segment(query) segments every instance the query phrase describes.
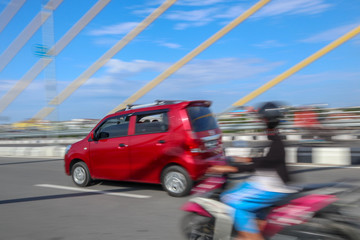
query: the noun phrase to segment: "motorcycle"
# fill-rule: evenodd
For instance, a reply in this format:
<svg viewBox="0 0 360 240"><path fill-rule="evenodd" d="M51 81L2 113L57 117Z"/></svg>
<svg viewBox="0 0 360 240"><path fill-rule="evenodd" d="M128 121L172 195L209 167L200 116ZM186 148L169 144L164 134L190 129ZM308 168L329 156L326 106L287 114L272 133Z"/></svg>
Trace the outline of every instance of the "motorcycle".
<svg viewBox="0 0 360 240"><path fill-rule="evenodd" d="M348 181L340 181L335 183L313 184L298 186L298 191L270 207L265 209L268 213L266 219L266 224L261 232L265 239L272 240L347 240L360 240L360 186ZM186 239L197 240L229 240L236 237L237 233L234 227L234 220L232 216L234 209L220 201L220 195L226 189L229 184L229 179L227 175L208 175L205 179L193 188L192 193L194 196L180 208L186 213L181 222L182 231Z"/></svg>

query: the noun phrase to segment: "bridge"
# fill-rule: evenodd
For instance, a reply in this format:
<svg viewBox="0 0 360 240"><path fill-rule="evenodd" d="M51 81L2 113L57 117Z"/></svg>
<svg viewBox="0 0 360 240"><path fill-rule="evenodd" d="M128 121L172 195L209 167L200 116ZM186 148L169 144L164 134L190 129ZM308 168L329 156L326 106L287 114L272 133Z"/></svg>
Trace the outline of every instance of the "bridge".
<svg viewBox="0 0 360 240"><path fill-rule="evenodd" d="M2 139L83 136L95 122L106 114L114 112L129 104L161 98L192 99L205 98L213 101L220 126L225 134L224 141L240 139L253 143L255 139L262 140L257 134L261 126L248 115L237 114L236 109L246 109L246 104L254 104L258 101L295 99L299 103L305 104L308 98L324 102L342 97L356 100L349 89L356 89L359 75L356 66L352 66L359 54L358 35L360 31L357 15L358 3L331 5L320 1L309 5L306 0L288 3L272 0L249 1L246 5L220 1L206 2L166 0L158 2L144 0L138 3L121 3L109 0L91 0L78 5L65 0L43 0L38 2L21 0L10 0L0 8L0 33L5 47L0 49L0 79L4 84L0 97L0 121L5 122L15 122L19 129L29 126L37 130L40 126L47 131L2 133ZM358 142L360 124L358 106L316 109L322 119L323 127L333 130L321 135L332 142L341 140ZM350 20L336 19L330 26L328 17L322 21L318 20L319 25L325 21L326 25L310 35L302 33L296 45L287 47L279 39L288 38L293 34L310 29L315 17L324 17L336 8L338 12L345 11ZM290 141L300 142L309 138L298 131L294 123L294 114L297 106L290 106L281 128ZM88 128L67 129L66 121L70 118L93 118ZM84 42L109 35L113 37L105 44L88 44ZM303 52L295 51L304 43L313 44ZM285 28L286 15L297 17ZM89 97L82 91L88 84L96 87L86 89L92 93ZM325 74L326 79L321 81L320 88L312 87ZM100 22L112 20L107 27L99 28ZM286 81L294 83L293 88L279 84ZM270 26L277 32L272 35L267 32ZM297 96L298 86L306 88ZM205 33L195 34L194 30L203 29ZM55 125L63 131L51 131ZM331 92L331 85L342 86L337 88ZM168 25L177 21L172 30ZM153 37L151 47L148 36ZM334 66L342 70L334 72ZM84 50L82 45L92 47ZM305 27L298 26L301 20ZM276 49L268 53L267 48ZM212 27L199 28L208 25Z"/></svg>
<svg viewBox="0 0 360 240"><path fill-rule="evenodd" d="M152 102L156 99L210 99L223 133L222 144L227 155L256 156L261 154L268 140L261 131L262 127L247 107L263 101L276 100L287 102L285 116L280 127L286 146L286 158L292 178L301 183L335 182L345 178L357 178L360 161L359 52L359 19L360 5L357 0L246 0L135 0L1 0L0 5L0 114L1 216L2 224L1 239L170 239L175 240L182 239L179 229L182 214L180 208L185 198L169 198L158 185L104 181L99 181L87 188L75 188L65 175L63 158L66 147L84 137L100 118L128 104ZM297 115L304 105L316 113L321 126L313 135L299 129L308 116L298 119ZM360 197L357 191L338 202L352 219L359 216L352 203ZM333 193L339 190L332 187L316 193ZM239 174L234 177L235 182L241 182L247 175ZM319 105L314 103L326 103L330 105ZM10 131L9 125L17 127Z"/></svg>
<svg viewBox="0 0 360 240"><path fill-rule="evenodd" d="M157 5L153 3L148 9L148 14L139 14L136 22L132 22L131 26L124 36L111 42L115 43L108 49L102 48L89 55L92 61L85 61L80 73L77 68L77 77L72 73L71 80L59 86L59 78L63 77L61 73L73 68L63 63L55 67L55 62L60 63L64 61L62 56L73 43L85 35L98 34L102 31L92 31L86 28L99 18L104 17L112 7L135 9L138 5L128 5L122 6L109 0L87 1L88 5L77 6L77 11L83 15L71 10L72 5L68 1L58 0L43 1L37 14L33 9L34 18L21 23L17 16L34 7L34 3L22 0L10 0L0 14L1 23L0 34L8 34L13 22L25 27L20 32L12 31L8 41L8 46L1 51L0 71L2 81L10 78L9 87L4 88L0 101L0 113L3 119L11 118L11 109L19 99L24 98L31 87L35 88L39 91L45 84L45 101L36 100L38 104L26 110L13 110L23 119L41 120L46 119L58 120L61 115L71 106L73 112L81 111L81 107L77 110L79 99L71 96L76 95L78 90L91 81L95 81L104 67L117 63L114 57L121 58L124 51L128 56L132 52L126 52L126 47L131 48L133 42L141 41L141 37L159 25L166 24L177 16L176 13L186 13L181 7L196 6L195 10L187 12L191 14L201 13L201 4L191 1L166 0ZM217 31L204 33L203 41L197 45L193 44L193 48L187 47L184 55L174 53L173 61L157 68L164 70L157 75L151 74L139 84L130 80L120 84L128 91L121 91L121 97L112 97L111 105L106 101L107 107L97 107L102 114L111 113L129 104L145 99L144 95L159 94L155 88L164 81L174 81L174 76L180 73L194 62L199 61L208 52L224 48L218 42L230 41L227 35L236 38L239 43L245 38L251 38L256 31L261 31L265 29L243 32L242 26L250 25L259 18L270 19L265 17L271 16L270 12L277 8L284 7L280 1L260 0L249 4L228 6L207 4L211 7L216 7L234 11L232 20L229 16L223 24L217 24L213 19L212 24ZM258 96L270 91L279 84L326 55L341 46L354 39L360 33L360 25L354 20L342 28L342 35L322 45L318 44L309 54L303 54L297 58L298 62L293 61L274 72L269 73L266 80L255 79L254 87L248 88L250 94L244 91L241 84L237 83L238 89L231 89L236 97L228 98L234 100L230 105L229 100L214 104L218 111L227 111L234 107L243 106L254 99L264 100ZM308 9L306 1L298 4L289 9L284 9L285 14L298 14L302 11L307 13L298 17L305 23L308 18L323 10ZM62 30L62 36L56 40L57 27L61 24L57 22L58 14L71 14L79 19L68 25L68 30ZM30 45L32 56L31 62L24 62L19 60ZM91 50L77 49L72 49L72 53L66 56L76 59L81 52ZM227 71L231 74L232 68L222 72L217 82L228 81ZM198 97L193 92L187 94L185 88L182 95L192 98ZM217 100L212 94L201 94L201 97ZM104 95L97 95L93 97L94 102L108 96ZM315 5L314 9L332 7L324 4ZM33 96L28 100L22 100L22 104L36 101ZM202 25L200 14L194 22L194 24ZM278 96L286 101L289 93ZM121 18L114 15L113 19L121 23ZM209 85L220 87L209 80ZM222 62L230 61L224 55ZM124 61L120 61L124 66L129 65ZM147 1L143 1L144 6L148 6ZM347 92L346 88L337 90ZM174 50L178 45L172 44ZM91 55L98 55L103 51L100 57ZM229 93L229 88L223 90ZM164 28L162 35L167 32ZM237 79L233 75L230 79ZM355 47L354 53L359 49ZM287 32L282 32L284 37ZM39 80L44 81L39 85ZM164 41L158 38L158 42ZM348 65L353 64L350 60ZM102 32L111 31L107 29ZM232 35L235 30L237 34ZM19 70L28 69L23 72ZM208 10L213 8L203 8ZM248 78L253 79L253 75ZM32 86L37 83L37 87ZM103 79L98 81L107 81Z"/></svg>

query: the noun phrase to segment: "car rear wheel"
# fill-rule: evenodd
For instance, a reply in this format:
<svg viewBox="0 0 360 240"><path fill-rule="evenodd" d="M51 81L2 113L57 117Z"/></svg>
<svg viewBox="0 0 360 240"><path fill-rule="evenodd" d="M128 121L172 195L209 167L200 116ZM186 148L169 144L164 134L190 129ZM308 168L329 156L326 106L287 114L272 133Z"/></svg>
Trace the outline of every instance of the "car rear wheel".
<svg viewBox="0 0 360 240"><path fill-rule="evenodd" d="M83 187L88 186L91 181L91 179L89 171L87 165L83 162L79 162L75 164L74 165L72 168L72 179L74 183L78 186Z"/></svg>
<svg viewBox="0 0 360 240"><path fill-rule="evenodd" d="M188 195L193 185L193 182L189 175L185 169L179 166L173 166L166 168L163 172L161 179L161 181L163 188L167 191L170 196L179 197L185 196Z"/></svg>

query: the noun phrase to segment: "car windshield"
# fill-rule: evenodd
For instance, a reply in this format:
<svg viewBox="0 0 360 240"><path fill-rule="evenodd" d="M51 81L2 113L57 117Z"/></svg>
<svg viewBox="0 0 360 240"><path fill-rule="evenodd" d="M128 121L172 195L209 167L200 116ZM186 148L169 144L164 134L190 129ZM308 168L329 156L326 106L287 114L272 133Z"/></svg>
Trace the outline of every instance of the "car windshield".
<svg viewBox="0 0 360 240"><path fill-rule="evenodd" d="M187 108L187 111L191 122L192 128L194 132L199 132L208 130L217 129L218 127L217 122L209 108L204 106L192 106Z"/></svg>

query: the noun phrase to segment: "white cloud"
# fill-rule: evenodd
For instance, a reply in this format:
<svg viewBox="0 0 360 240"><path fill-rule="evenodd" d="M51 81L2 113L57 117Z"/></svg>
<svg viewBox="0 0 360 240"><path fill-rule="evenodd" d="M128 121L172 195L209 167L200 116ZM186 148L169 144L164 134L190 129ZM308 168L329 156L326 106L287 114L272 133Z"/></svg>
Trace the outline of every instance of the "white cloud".
<svg viewBox="0 0 360 240"><path fill-rule="evenodd" d="M166 48L176 49L181 47L181 46L180 44L167 42L160 41L157 43L161 46L168 47Z"/></svg>
<svg viewBox="0 0 360 240"><path fill-rule="evenodd" d="M165 16L167 17L165 18L172 20L191 21L200 21L204 22L211 21L213 18L213 14L217 13L219 9L217 8L208 8L206 9L197 10L187 11L173 11Z"/></svg>
<svg viewBox="0 0 360 240"><path fill-rule="evenodd" d="M359 23L355 24L351 24L334 28L317 34L303 40L300 41L302 42L311 43L326 42L335 40L346 33L353 29L359 25Z"/></svg>
<svg viewBox="0 0 360 240"><path fill-rule="evenodd" d="M184 91L183 86L187 88L190 86L199 86L228 81L246 79L268 71L282 64L281 62L273 63L269 63L259 59L222 58L222 59L199 60L195 60L186 65L170 76L175 84L180 86L177 91ZM103 85L119 82L119 77L125 81L130 76L134 76L146 72L154 72L161 73L171 66L169 63L157 62L142 60L135 60L130 62L126 62L118 59L112 59L105 65L106 71L105 76L98 77ZM100 84L96 78L88 81L87 85L95 85ZM148 79L145 82L152 80Z"/></svg>
<svg viewBox="0 0 360 240"><path fill-rule="evenodd" d="M191 27L198 27L203 26L220 19L227 20L231 20L241 15L248 7L244 7L244 5L238 5L222 4L223 3L229 3L224 0L206 0L202 1L194 0L184 0L177 3L182 6L189 7L193 10L185 10L169 11L164 14L164 18L178 22L174 25L176 30L182 30ZM275 0L267 5L254 15L255 18L283 15L306 14L315 14L323 12L332 6L331 4L327 4L324 0L293 0L289 1L279 0ZM91 31L90 35L113 35L126 34L138 24L137 22L128 22L104 27L100 29ZM156 9L154 8L143 8L132 11L133 14L142 15L148 15ZM213 7L207 7L211 5Z"/></svg>
<svg viewBox="0 0 360 240"><path fill-rule="evenodd" d="M199 60L195 60L191 63L185 66L178 71L174 77L183 81L189 81L194 82L195 85L201 84L216 83L222 81L246 79L252 76L269 71L277 66L282 63L267 63L260 59L249 59L227 58L220 58L222 59Z"/></svg>
<svg viewBox="0 0 360 240"><path fill-rule="evenodd" d="M165 63L149 61L145 60L135 60L131 62L127 62L117 59L112 59L105 65L106 69L106 72L112 74L116 73L116 74L120 73L121 74L129 74L127 73L135 74L141 72L150 70L157 71L163 71L170 65L166 63Z"/></svg>
<svg viewBox="0 0 360 240"><path fill-rule="evenodd" d="M181 30L191 27L198 27L208 25L206 24L209 23L204 21L204 22L198 21L200 22L186 23L179 23L175 25L174 29L177 30Z"/></svg>
<svg viewBox="0 0 360 240"><path fill-rule="evenodd" d="M234 19L239 16L244 12L247 10L242 6L235 6L228 9L224 9L221 11L219 11L217 15L214 16L217 18L230 19Z"/></svg>
<svg viewBox="0 0 360 240"><path fill-rule="evenodd" d="M112 46L116 44L116 43L120 40L116 38L112 38L106 37L108 38L96 38L94 41L95 44L100 45L105 45Z"/></svg>
<svg viewBox="0 0 360 240"><path fill-rule="evenodd" d="M278 66L283 63L271 63L258 59L221 58L223 59L195 60L187 64L172 75L157 87L143 97L140 102L152 101L156 99L211 99L215 97L225 98L230 91L233 97L234 92L243 91L250 84L251 86L255 83L248 80L266 72ZM112 59L109 63L105 65L105 72L100 76L89 79L76 95L79 96L87 97L98 96L105 96L110 99L116 98L124 100L133 94L154 78L171 66L170 63L148 61L146 60L135 60L130 62L126 62L118 59ZM228 83L235 83L237 87L229 88ZM152 77L148 78L150 72Z"/></svg>
<svg viewBox="0 0 360 240"><path fill-rule="evenodd" d="M157 6L162 4L166 1L164 0L149 0L145 2L145 5L151 6L156 5Z"/></svg>
<svg viewBox="0 0 360 240"><path fill-rule="evenodd" d="M175 29L180 30L190 27L196 27L203 26L220 19L227 20L232 20L239 16L251 6L246 7L243 5L218 4L208 8L204 7L193 10L173 11L165 15L165 18L179 22L175 25ZM321 13L329 9L332 5L327 3L323 0L294 0L288 1L280 0L276 0L266 5L253 16L256 18L262 18L271 16L304 14L309 15ZM191 0L182 2L183 5L194 6L205 6L217 3L225 3L225 1L196 1ZM220 22L224 24L224 21Z"/></svg>
<svg viewBox="0 0 360 240"><path fill-rule="evenodd" d="M8 91L16 84L16 80L1 80L0 83L0 91Z"/></svg>
<svg viewBox="0 0 360 240"><path fill-rule="evenodd" d="M202 1L196 0L180 0L175 3L175 5L182 6L188 6L192 7L199 6L207 6L216 4L221 3L227 3L230 1L228 0L200 0ZM156 9L155 7L147 8L142 5L139 5L135 7L140 9L132 11L132 13L138 15L142 15L146 14L147 15L151 13ZM145 6L160 6L163 2L164 4L164 0L151 0L146 3L145 2Z"/></svg>
<svg viewBox="0 0 360 240"><path fill-rule="evenodd" d="M253 46L261 48L267 48L282 47L285 45L281 43L276 40L267 40L261 43L255 44L253 44Z"/></svg>
<svg viewBox="0 0 360 240"><path fill-rule="evenodd" d="M359 80L360 75L360 71L358 72L352 72L330 71L325 71L327 72L323 72L311 74L296 74L292 76L290 81L287 82L292 85L299 87L297 86L311 86L317 83L321 83L323 86L327 86L331 83L338 82L340 83L345 81L350 82L354 82ZM345 87L346 86L338 88L338 90Z"/></svg>
<svg viewBox="0 0 360 240"><path fill-rule="evenodd" d="M354 38L354 41L355 45L360 45L360 37L358 36Z"/></svg>
<svg viewBox="0 0 360 240"><path fill-rule="evenodd" d="M125 23L122 23L114 25L104 27L101 29L96 30L92 30L90 33L90 35L100 36L101 35L117 35L126 34L129 32L138 25L138 22L129 22Z"/></svg>
<svg viewBox="0 0 360 240"><path fill-rule="evenodd" d="M156 8L141 8L143 9L136 10L135 9L132 13L136 15L142 15L140 16L144 15L148 15L152 13Z"/></svg>
<svg viewBox="0 0 360 240"><path fill-rule="evenodd" d="M180 0L177 4L177 5L192 6L205 6L220 3L225 3L229 0L200 0L202 1L196 0Z"/></svg>
<svg viewBox="0 0 360 240"><path fill-rule="evenodd" d="M15 89L13 89L17 83L17 80L1 80L0 83L0 100L4 95L10 93L8 92ZM45 87L44 82L34 81L28 86L27 86L24 92L29 91L33 92L37 92L36 96L37 95L42 95L38 93L41 92L39 91L45 92ZM20 95L22 95L21 93Z"/></svg>
<svg viewBox="0 0 360 240"><path fill-rule="evenodd" d="M179 22L175 24L175 29L178 30L182 30L191 27L198 27L206 25L211 22L212 22L216 19L219 12L221 12L219 8L208 8L206 9L195 10L187 11L174 11L166 15L165 14L165 18L170 20L179 21Z"/></svg>
<svg viewBox="0 0 360 240"><path fill-rule="evenodd" d="M96 87L99 91L103 91L106 89L98 86L103 86L110 85L114 83L114 79L108 76L103 76L101 77L93 77L89 79L85 82L84 86L96 86Z"/></svg>
<svg viewBox="0 0 360 240"><path fill-rule="evenodd" d="M175 3L175 5L184 6L188 6L192 7L197 6L207 6L216 4L221 3L227 3L230 1L228 0L200 0L202 1L196 0L180 0ZM140 8L131 12L134 14L139 15L148 15L153 12L156 8L155 7L147 8L142 5L137 6L137 8ZM164 0L151 0L147 2L146 1L145 6L160 6L163 2L164 4Z"/></svg>
<svg viewBox="0 0 360 240"><path fill-rule="evenodd" d="M258 59L221 58L223 59L195 60L186 65L163 82L139 100L141 103L153 101L155 99L207 99L212 100L216 103L224 105L220 109L224 108L226 104L230 105L236 100L257 88L272 78L266 74L265 79L262 75L283 64L279 62L273 63ZM118 60L113 60L112 64L105 66L108 68L105 75L90 79L87 85L83 87L78 95L85 96L107 96L124 100L140 89L152 79L139 79L136 74L140 74L145 71L154 71L160 73L164 71L171 64L139 60L128 62ZM309 95L309 92L318 92L317 97L321 100L325 99L327 91L342 93L351 92L346 87L338 88L334 81L341 83L345 80L350 89L357 85L360 72L323 72L312 74L297 74L292 76L260 98L277 98L288 101L293 101L293 98L301 103L301 96ZM128 78L127 73L131 73L135 78ZM324 92L322 91L325 84L328 89ZM310 102L315 100L311 99Z"/></svg>
<svg viewBox="0 0 360 240"><path fill-rule="evenodd" d="M166 63L149 61L145 60L134 60L130 62L123 61L118 59L111 59L104 67L106 72L100 76L91 78L85 83L83 89L82 87L81 94L84 96L90 96L96 94L102 95L101 94L121 96L127 97L134 92L140 88L138 87L146 84L149 80L144 81L140 80L134 80L132 77L142 73L151 72L158 72L160 73L166 70L171 64Z"/></svg>
<svg viewBox="0 0 360 240"><path fill-rule="evenodd" d="M222 58L220 59L194 60L188 63L151 91L138 101L141 102L148 102L157 99L208 99L223 105L230 104L242 96L257 88L264 82L270 80L272 76L266 74L284 63L280 62L268 62L261 59L256 59ZM132 95L150 81L171 66L171 63L158 62L143 60L136 60L128 62L117 59L112 59L105 67L104 74L95 78L91 78L78 94L82 96L95 96L93 95L105 96L110 99L118 98L120 102ZM308 94L310 89L314 89L319 86L336 81L341 82L345 80L349 86L356 86L358 81L360 72L322 72L313 74L297 74L275 88L268 94L263 97L276 97L282 99L292 100L292 98L300 99L300 96ZM151 72L151 78L143 77L146 72ZM320 100L325 98L322 93L318 95ZM339 92L348 91L342 88Z"/></svg>
<svg viewBox="0 0 360 240"><path fill-rule="evenodd" d="M305 14L309 15L316 14L323 12L330 8L332 5L327 3L323 0L294 0L288 1L280 0L276 0L271 2L259 11L255 16L258 17L264 17L282 15L288 15Z"/></svg>

